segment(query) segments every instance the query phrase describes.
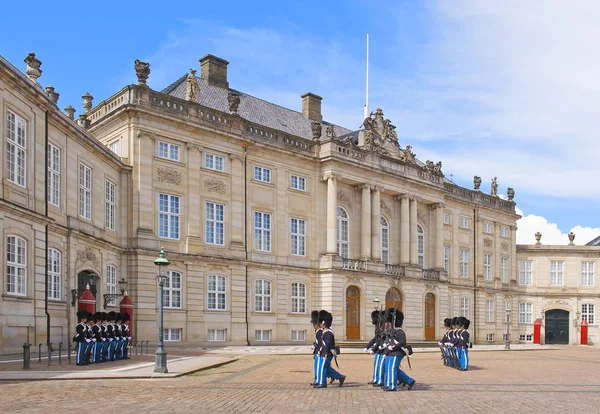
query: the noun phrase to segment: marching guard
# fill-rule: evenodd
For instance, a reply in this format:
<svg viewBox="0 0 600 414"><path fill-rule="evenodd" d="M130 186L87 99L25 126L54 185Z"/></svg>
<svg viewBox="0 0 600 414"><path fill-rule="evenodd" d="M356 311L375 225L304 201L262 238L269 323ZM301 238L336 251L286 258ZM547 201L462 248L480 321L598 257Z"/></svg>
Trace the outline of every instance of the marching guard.
<svg viewBox="0 0 600 414"><path fill-rule="evenodd" d="M331 367L331 362L334 357L337 357L337 348L335 344L335 337L332 329L331 328L333 318L332 314L323 310L319 312L319 320L321 328L323 329L321 342L319 350L319 358L317 366L317 384L312 387L317 388L326 388L327 386L326 378L329 377L339 380L339 387L342 387L346 378Z"/></svg>
<svg viewBox="0 0 600 414"><path fill-rule="evenodd" d="M417 381L408 376L400 367L402 359L412 353L412 349L407 346L406 337L405 333L402 328L404 317L403 313L395 308L389 308L386 314L386 323L389 323L390 328L386 342L386 353L388 354L385 364L386 371L385 380L385 384L382 388L383 391L396 391L398 382L407 385L407 390L411 390Z"/></svg>
<svg viewBox="0 0 600 414"><path fill-rule="evenodd" d="M88 316L88 311L81 309L77 313L78 322L76 326L76 333L73 339L73 342L77 343L76 352L76 365L87 365L88 361L85 357L85 352L87 343L92 341L88 337L86 324Z"/></svg>

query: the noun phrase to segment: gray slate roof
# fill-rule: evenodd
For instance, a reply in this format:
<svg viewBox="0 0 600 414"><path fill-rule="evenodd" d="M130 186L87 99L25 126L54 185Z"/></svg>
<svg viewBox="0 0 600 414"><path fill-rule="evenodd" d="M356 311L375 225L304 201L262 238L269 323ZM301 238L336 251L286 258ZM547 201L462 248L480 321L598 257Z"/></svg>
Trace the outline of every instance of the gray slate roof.
<svg viewBox="0 0 600 414"><path fill-rule="evenodd" d="M597 237L586 244L586 246L600 246L600 236Z"/></svg>
<svg viewBox="0 0 600 414"><path fill-rule="evenodd" d="M251 122L276 130L307 139L312 140L311 122L300 112L294 111L233 89L228 89L208 84L200 78L196 78L198 90L194 100L204 106L227 113L229 112L228 95L229 90L239 93L240 101L238 112L241 117ZM185 75L166 88L161 92L181 99L185 99L186 88ZM341 136L350 133L349 129L334 125L334 130L337 136ZM322 140L325 135L326 127L333 124L323 121Z"/></svg>

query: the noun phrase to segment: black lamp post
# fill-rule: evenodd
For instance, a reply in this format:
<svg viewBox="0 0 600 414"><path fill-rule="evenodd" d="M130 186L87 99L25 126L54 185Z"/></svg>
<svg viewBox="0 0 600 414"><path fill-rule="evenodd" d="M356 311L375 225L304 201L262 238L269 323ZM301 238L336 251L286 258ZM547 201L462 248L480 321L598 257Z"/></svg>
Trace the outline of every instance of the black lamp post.
<svg viewBox="0 0 600 414"><path fill-rule="evenodd" d="M505 348L506 350L510 350L510 315L511 311L510 309L506 309L505 311L506 313L506 319L507 325L505 343Z"/></svg>
<svg viewBox="0 0 600 414"><path fill-rule="evenodd" d="M108 293L103 295L104 301L104 308L106 308L108 303L108 302L112 302L114 300L119 297L123 297L127 288L127 284L128 284L124 277L120 277L122 278L118 281L120 291L121 293L120 294L112 293Z"/></svg>
<svg viewBox="0 0 600 414"><path fill-rule="evenodd" d="M165 256L164 248L161 248L159 256L154 262L156 267L157 279L159 287L159 310L158 333L158 346L155 355L155 366L154 373L168 373L167 364L167 354L163 342L163 291L164 285L167 280L167 276L165 270L169 263Z"/></svg>
<svg viewBox="0 0 600 414"><path fill-rule="evenodd" d="M74 308L76 302L78 298L83 292L81 292L77 289L72 289L71 292L71 304ZM92 288L95 286L96 274L94 273L89 273L88 276L89 280L88 281L87 288Z"/></svg>

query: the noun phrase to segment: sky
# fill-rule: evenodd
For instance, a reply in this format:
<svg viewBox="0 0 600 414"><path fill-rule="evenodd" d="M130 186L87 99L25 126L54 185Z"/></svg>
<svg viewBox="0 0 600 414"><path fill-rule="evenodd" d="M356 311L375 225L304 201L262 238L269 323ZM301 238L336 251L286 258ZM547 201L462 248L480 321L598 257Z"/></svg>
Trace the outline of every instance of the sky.
<svg viewBox="0 0 600 414"><path fill-rule="evenodd" d="M309 91L322 96L324 119L354 130L362 124L365 95L365 36L370 33L370 109L381 107L398 131L400 146L411 145L419 160L442 160L444 174L458 184L471 189L474 174L483 177L482 191L489 192L491 179L498 176L499 193L506 194L506 187L513 187L519 215L517 238L518 243L535 243L534 232L541 231L543 244L567 244L569 230L576 233L575 244L584 244L600 234L600 149L598 105L600 94L600 4L597 0L527 2L511 0L378 1L316 1L290 2L273 1L179 2L114 2L72 4L32 0L28 4L26 27L22 19L8 18L22 13L20 3L7 2L0 18L0 54L24 72L23 58L31 51L43 62L42 86L53 85L60 96L59 107L74 106L81 114L83 93L90 92L96 105L126 85L137 82L133 66L135 58L151 63L149 86L159 91L193 68L199 70L199 58L210 53L230 61L228 72L230 87L300 112L302 94Z"/></svg>

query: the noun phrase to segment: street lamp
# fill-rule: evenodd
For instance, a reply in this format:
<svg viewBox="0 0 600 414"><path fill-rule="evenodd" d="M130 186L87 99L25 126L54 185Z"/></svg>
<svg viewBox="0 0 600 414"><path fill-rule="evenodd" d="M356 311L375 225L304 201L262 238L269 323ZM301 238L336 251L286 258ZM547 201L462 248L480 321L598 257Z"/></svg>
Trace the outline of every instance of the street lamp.
<svg viewBox="0 0 600 414"><path fill-rule="evenodd" d="M108 293L103 295L104 301L104 308L106 308L109 301L110 302L111 302L117 298L120 297L124 296L128 284L124 277L120 277L122 278L118 281L120 291L121 293L120 294L112 293Z"/></svg>
<svg viewBox="0 0 600 414"><path fill-rule="evenodd" d="M506 309L505 311L506 313L506 319L507 325L505 341L505 348L506 350L510 350L510 315L511 311L510 309Z"/></svg>
<svg viewBox="0 0 600 414"><path fill-rule="evenodd" d="M155 366L154 373L168 373L167 364L167 354L163 346L163 291L164 285L167 280L167 276L165 272L166 266L168 266L169 262L165 257L164 247L161 250L159 256L154 262L156 269L157 276L156 276L159 286L159 312L158 335L158 346L155 355Z"/></svg>
<svg viewBox="0 0 600 414"><path fill-rule="evenodd" d="M379 296L375 296L373 300L375 310L379 310L380 301L378 297Z"/></svg>
<svg viewBox="0 0 600 414"><path fill-rule="evenodd" d="M80 292L78 289L72 289L71 292L71 304L74 308L76 302L78 298L84 292ZM86 288L90 288L91 290L95 286L96 274L94 273L89 273L88 276L88 282Z"/></svg>

